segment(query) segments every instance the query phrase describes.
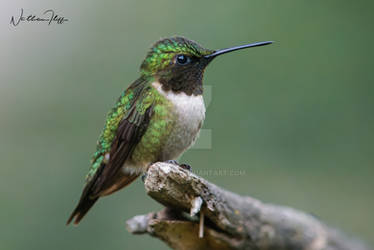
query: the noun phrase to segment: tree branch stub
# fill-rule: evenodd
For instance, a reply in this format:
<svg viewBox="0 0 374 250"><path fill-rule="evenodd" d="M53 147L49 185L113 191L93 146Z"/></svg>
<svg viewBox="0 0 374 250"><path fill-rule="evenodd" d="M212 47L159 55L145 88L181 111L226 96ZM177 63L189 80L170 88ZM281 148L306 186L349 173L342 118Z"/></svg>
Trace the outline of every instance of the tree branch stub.
<svg viewBox="0 0 374 250"><path fill-rule="evenodd" d="M183 169L176 165L158 162L152 165L148 170L145 182L145 188L148 195L166 207L160 212L137 216L127 221L128 230L133 234L147 233L161 239L174 249L248 249L323 250L369 250L369 248L359 241L348 238L341 233L329 227L312 216L303 212L288 207L263 203L257 199L232 193L213 184L187 170ZM199 211L204 213L205 220L204 227L204 237L199 239L199 220L196 215Z"/></svg>

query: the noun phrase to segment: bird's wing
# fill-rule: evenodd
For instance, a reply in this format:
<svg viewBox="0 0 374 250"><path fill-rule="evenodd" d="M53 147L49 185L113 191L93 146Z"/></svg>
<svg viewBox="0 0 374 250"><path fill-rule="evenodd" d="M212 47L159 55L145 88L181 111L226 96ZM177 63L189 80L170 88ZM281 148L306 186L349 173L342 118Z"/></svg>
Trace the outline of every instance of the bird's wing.
<svg viewBox="0 0 374 250"><path fill-rule="evenodd" d="M119 124L110 150L108 163L106 164L96 182L95 188L93 191L92 196L100 195L100 193L110 187L114 182L118 172L121 169L133 150L140 140L147 128L153 112L153 99L151 93L148 93L140 97L139 103L133 106L128 114ZM134 174L129 174L130 179ZM135 174L139 176L139 172Z"/></svg>
<svg viewBox="0 0 374 250"><path fill-rule="evenodd" d="M120 98L115 108L108 114L108 118L106 124L98 142L98 146L97 151L94 156L93 163L87 178L87 182L81 196L80 201L68 220L68 225L74 218L74 223L78 224L79 222L96 201L102 192L109 188L116 180L117 175L125 162L142 137L149 123L153 110L154 96L152 91L149 91L151 87L142 82L136 82L132 84ZM129 174L127 182L128 183L135 179L139 174Z"/></svg>

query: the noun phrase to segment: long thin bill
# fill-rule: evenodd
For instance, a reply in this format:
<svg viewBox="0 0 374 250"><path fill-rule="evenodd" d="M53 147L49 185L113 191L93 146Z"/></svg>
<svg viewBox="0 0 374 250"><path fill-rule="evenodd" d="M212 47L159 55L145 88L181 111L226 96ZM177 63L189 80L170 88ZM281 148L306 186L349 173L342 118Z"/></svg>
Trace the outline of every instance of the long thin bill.
<svg viewBox="0 0 374 250"><path fill-rule="evenodd" d="M257 47L271 44L274 42L270 41L266 41L262 42L259 42L243 45L229 48L218 50L213 53L209 55L206 55L205 58L210 59L211 59L219 55L220 55L234 51L243 49L248 48Z"/></svg>

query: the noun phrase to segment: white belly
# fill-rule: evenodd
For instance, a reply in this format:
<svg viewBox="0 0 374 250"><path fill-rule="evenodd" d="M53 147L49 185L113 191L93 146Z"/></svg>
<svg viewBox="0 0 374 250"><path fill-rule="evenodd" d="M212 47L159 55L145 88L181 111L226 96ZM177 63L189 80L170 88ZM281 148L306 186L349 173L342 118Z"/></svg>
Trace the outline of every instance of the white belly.
<svg viewBox="0 0 374 250"><path fill-rule="evenodd" d="M175 114L177 118L175 124L171 130L167 140L164 146L161 154L162 160L167 160L176 159L186 150L193 145L197 138L198 138L199 132L205 118L205 107L202 95L195 96L193 95L189 96L182 92L177 94L170 91L165 92L161 87L161 86L158 82L154 82L153 86L173 104Z"/></svg>

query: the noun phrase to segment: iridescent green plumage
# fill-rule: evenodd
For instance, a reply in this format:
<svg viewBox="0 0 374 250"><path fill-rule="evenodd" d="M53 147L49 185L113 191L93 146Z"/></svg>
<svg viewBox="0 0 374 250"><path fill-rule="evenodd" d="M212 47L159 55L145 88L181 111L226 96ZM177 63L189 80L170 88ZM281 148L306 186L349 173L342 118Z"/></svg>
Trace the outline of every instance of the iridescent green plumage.
<svg viewBox="0 0 374 250"><path fill-rule="evenodd" d="M110 151L113 141L116 135L119 123L124 119L129 119L130 122L136 122L134 119L138 116L144 115L147 109L152 105L154 105L153 112L154 113L148 128L138 146L135 147L132 158L136 161L144 161L143 157L147 158L145 152L158 150L157 144L159 144L162 136L170 124L168 116L169 114L168 109L170 105L167 100L156 91L150 84L154 79L151 77L142 77L136 81L125 91L121 95L116 104L108 114L106 122L97 144L97 148L92 160L92 164L86 179L89 182L93 176L104 161L107 161L106 156ZM136 115L129 117L131 107L134 107L136 111Z"/></svg>
<svg viewBox="0 0 374 250"><path fill-rule="evenodd" d="M213 53L214 51L202 47L197 43L182 37L171 37L173 38L162 39L154 44L148 53L146 57L141 66L141 73L144 75L152 75L161 70L165 68L173 62L174 55L183 53L192 56L197 57L201 57Z"/></svg>
<svg viewBox="0 0 374 250"><path fill-rule="evenodd" d="M106 122L99 138L97 145L96 151L92 158L92 164L87 175L86 180L89 181L95 173L100 166L104 159L105 154L110 151L111 144L115 136L117 128L119 123L125 115L129 110L133 104L135 94L133 89L126 89L122 94L116 103L116 104L108 114L107 117Z"/></svg>
<svg viewBox="0 0 374 250"><path fill-rule="evenodd" d="M175 55L180 53L184 53L193 56L200 57L211 53L215 51L206 49L194 42L181 37L174 37L167 39L162 39L154 44L148 53L140 68L142 77L138 80L126 90L122 94L110 112L108 113L106 122L98 141L96 151L92 158L92 164L85 180L90 181L93 176L105 159L105 154L109 153L119 123L126 115L134 104L136 98L144 88L155 80L155 73L164 69L173 62ZM144 99L136 100L137 110L144 115L145 109L149 107L151 100L156 100L155 113L154 117L151 121L150 127L152 132L147 132L140 144L142 144L134 150L134 157L142 162L141 155L146 155L146 151L155 151L163 145L159 142L162 140L163 130L171 126L170 122L167 123L167 117L163 117L168 113L167 107L170 106L163 96L153 89L147 95ZM148 158L154 158L151 153Z"/></svg>
<svg viewBox="0 0 374 250"><path fill-rule="evenodd" d="M137 114L143 115L150 106L153 105L153 114L146 131L142 138L134 150L129 161L138 163L144 163L156 161L157 154L160 150L167 135L167 133L173 125L173 114L171 111L172 107L170 102L155 89L150 85L152 79L142 82L142 83L134 89L128 88L121 96L113 109L108 113L106 123L97 143L97 149L92 158L92 164L86 179L89 182L93 176L104 161L106 161L105 156L110 152L112 143L116 135L116 131L121 120L125 118L129 113L131 107L135 104ZM135 100L138 94L139 98Z"/></svg>
<svg viewBox="0 0 374 250"><path fill-rule="evenodd" d="M203 48L195 42L182 37L173 37L160 40L153 45L140 67L141 76L122 93L115 105L108 114L106 122L98 140L96 151L92 158L92 163L86 178L86 184L78 204L69 218L67 224L73 221L77 224L100 197L113 193L134 181L152 163L156 161L175 160L187 149L193 144L197 137L205 116L205 107L202 97L203 89L202 80L204 71L207 65L218 55L243 48L264 45L269 43L260 43L242 46L216 51Z"/></svg>
<svg viewBox="0 0 374 250"><path fill-rule="evenodd" d="M79 203L69 218L68 223L74 219L75 225L79 222L99 197L110 194L122 188L132 182L151 162L167 160L167 156L175 157L181 154L194 140L201 126L201 121L193 124L192 135L185 140L176 132L172 135L177 138L176 143L180 143L175 147L169 142L172 131L186 131L175 128L178 115L174 110L173 104L152 84L162 84L164 91L174 91L197 95L202 95L202 73L209 60L204 60L199 64L199 60L213 51L205 49L193 41L180 37L174 37L157 41L148 53L140 68L141 77L137 80L123 93L107 116L107 120L99 138L96 151L92 158L92 163L86 178L86 185L82 193ZM181 53L195 62L189 67L176 66L176 59ZM201 97L198 105L203 105ZM205 109L203 114L198 115L204 118Z"/></svg>

